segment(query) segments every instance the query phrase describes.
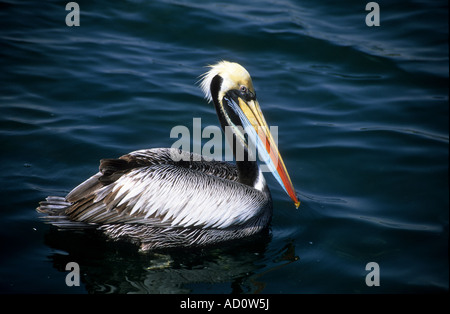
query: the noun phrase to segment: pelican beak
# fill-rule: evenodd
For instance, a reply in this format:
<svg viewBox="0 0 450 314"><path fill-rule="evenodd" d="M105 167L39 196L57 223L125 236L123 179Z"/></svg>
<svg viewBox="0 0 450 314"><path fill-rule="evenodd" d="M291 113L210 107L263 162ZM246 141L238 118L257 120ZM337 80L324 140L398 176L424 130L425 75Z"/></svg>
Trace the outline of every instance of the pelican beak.
<svg viewBox="0 0 450 314"><path fill-rule="evenodd" d="M245 102L241 97L238 97L239 105L240 108L256 133L258 151L263 154L263 158L271 170L274 176L286 192L294 202L297 209L301 203L297 198L296 193L277 146L274 140L261 110L258 101L254 99Z"/></svg>

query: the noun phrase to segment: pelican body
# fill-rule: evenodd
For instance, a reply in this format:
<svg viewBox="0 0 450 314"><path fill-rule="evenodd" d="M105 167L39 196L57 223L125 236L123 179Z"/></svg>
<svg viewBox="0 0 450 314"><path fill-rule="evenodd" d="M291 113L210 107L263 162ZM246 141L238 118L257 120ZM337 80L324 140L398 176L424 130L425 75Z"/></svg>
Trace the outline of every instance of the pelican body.
<svg viewBox="0 0 450 314"><path fill-rule="evenodd" d="M135 151L115 159L102 159L97 173L76 187L65 197L49 196L36 210L46 214L45 218L51 223L62 228L80 228L91 227L99 229L112 239L124 239L140 245L140 249L144 251L161 248L203 246L253 235L268 227L272 214L272 198L268 187L248 142L251 136L245 136L245 132L255 135L257 151L264 153L269 167L277 180L298 207L299 203L293 186L258 103L250 75L240 64L223 61L212 66L201 78L200 85L208 102L213 102L222 128L231 127L233 137L231 144L235 155L234 143L244 151L243 158L236 159L236 165L172 148L156 148Z"/></svg>

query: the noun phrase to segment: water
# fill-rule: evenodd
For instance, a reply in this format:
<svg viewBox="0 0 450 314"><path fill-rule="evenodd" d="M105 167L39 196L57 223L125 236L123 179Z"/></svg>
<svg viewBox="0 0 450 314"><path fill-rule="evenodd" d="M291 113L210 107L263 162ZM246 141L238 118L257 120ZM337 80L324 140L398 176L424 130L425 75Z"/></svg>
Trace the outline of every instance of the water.
<svg viewBox="0 0 450 314"><path fill-rule="evenodd" d="M81 14L80 27L67 27L65 1L7 1L0 4L1 83L0 88L1 197L0 216L0 292L5 293L110 293L146 292L155 293L399 293L448 291L448 237L449 205L448 166L449 133L448 80L448 4L444 1L379 1L381 26L367 27L365 2L303 1L298 0L223 3L178 1L79 1ZM261 106L269 124L279 126L279 147L302 204L298 211L273 178L266 175L275 204L270 234L215 248L139 254L133 245L109 242L92 232L63 232L43 223L34 209L48 195L62 196L97 170L99 159L118 156L140 148L171 147L170 129L179 124L192 129L193 117L202 118L202 127L219 124L213 107L205 102L196 82L206 66L223 59L239 62L250 71ZM67 262L80 264L81 286L69 288L65 283ZM380 286L366 286L366 264L375 261L380 267Z"/></svg>

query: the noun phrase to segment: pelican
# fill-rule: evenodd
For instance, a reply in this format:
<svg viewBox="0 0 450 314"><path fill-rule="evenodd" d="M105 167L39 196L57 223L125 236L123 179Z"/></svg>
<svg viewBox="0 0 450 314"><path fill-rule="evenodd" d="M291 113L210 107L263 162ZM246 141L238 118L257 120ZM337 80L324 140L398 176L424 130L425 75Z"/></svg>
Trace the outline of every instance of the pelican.
<svg viewBox="0 0 450 314"><path fill-rule="evenodd" d="M204 246L251 236L267 228L272 217L272 198L262 172L250 148L250 139L255 139L258 152L263 153L270 170L297 207L300 203L290 178L259 105L250 75L244 67L234 62L222 61L210 67L200 78L199 84L208 102L214 104L222 129L230 128L234 143L243 151L243 158L236 158L236 150L232 144L235 164L216 160L174 148L156 148L133 151L116 159L102 159L97 173L76 187L65 197L50 196L40 203L37 211L45 214L48 222L62 228L79 228L92 227L100 230L113 240L124 239L137 244L142 251L164 248Z"/></svg>

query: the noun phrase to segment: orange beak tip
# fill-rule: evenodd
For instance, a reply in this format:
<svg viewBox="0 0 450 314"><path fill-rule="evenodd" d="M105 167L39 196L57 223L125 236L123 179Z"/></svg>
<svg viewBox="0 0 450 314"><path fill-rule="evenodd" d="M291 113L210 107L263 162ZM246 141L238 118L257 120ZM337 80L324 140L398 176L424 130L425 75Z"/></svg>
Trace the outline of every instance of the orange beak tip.
<svg viewBox="0 0 450 314"><path fill-rule="evenodd" d="M297 209L298 209L301 203L302 202L298 201L294 203L296 208Z"/></svg>

